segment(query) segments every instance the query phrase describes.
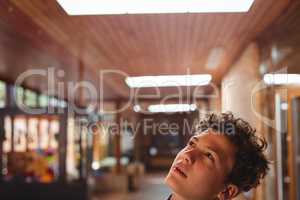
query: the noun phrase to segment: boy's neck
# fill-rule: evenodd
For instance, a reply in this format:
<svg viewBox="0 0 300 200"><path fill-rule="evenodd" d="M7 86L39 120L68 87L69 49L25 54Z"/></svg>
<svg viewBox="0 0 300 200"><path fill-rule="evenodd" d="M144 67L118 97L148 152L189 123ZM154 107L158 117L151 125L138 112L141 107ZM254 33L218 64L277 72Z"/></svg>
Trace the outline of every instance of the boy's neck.
<svg viewBox="0 0 300 200"><path fill-rule="evenodd" d="M185 198L174 193L171 195L171 196L170 200L189 200Z"/></svg>
<svg viewBox="0 0 300 200"><path fill-rule="evenodd" d="M185 198L174 193L172 193L172 194L168 200L191 200L186 198ZM217 199L219 198L215 198L213 199Z"/></svg>

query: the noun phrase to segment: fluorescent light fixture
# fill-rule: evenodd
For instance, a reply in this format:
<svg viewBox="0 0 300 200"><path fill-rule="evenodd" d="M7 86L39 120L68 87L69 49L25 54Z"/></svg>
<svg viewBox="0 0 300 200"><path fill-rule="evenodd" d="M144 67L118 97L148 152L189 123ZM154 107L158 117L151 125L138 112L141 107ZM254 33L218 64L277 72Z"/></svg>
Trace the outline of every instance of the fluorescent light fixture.
<svg viewBox="0 0 300 200"><path fill-rule="evenodd" d="M149 111L154 113L163 112L182 112L195 111L197 108L196 104L159 104L155 105L150 105L148 108Z"/></svg>
<svg viewBox="0 0 300 200"><path fill-rule="evenodd" d="M168 87L189 86L196 86L207 85L211 80L212 79L211 75L205 74L203 75L178 75L158 76L148 76L132 77L128 77L124 80L130 88L139 88L158 87Z"/></svg>
<svg viewBox="0 0 300 200"><path fill-rule="evenodd" d="M264 77L264 81L266 84L273 85L279 85L296 84L300 84L300 74L265 74Z"/></svg>
<svg viewBox="0 0 300 200"><path fill-rule="evenodd" d="M70 15L100 15L121 14L125 14L164 13L215 13L219 12L224 13L243 12L247 12L251 7L254 1L255 0L56 0L66 12Z"/></svg>

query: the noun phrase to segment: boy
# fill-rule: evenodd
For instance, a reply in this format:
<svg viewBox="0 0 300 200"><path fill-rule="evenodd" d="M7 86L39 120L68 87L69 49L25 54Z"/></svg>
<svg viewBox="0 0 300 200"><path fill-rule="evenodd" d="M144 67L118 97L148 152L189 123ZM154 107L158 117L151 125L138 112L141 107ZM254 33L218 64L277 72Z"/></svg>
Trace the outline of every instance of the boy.
<svg viewBox="0 0 300 200"><path fill-rule="evenodd" d="M229 200L234 198L241 192L245 192L257 186L267 173L269 163L263 153L267 146L266 140L256 137L255 131L247 122L239 118L235 118L232 113L223 113L220 115L212 114L200 122L195 135L191 138L186 147L178 153L165 180L166 184L172 189L173 193L168 200Z"/></svg>

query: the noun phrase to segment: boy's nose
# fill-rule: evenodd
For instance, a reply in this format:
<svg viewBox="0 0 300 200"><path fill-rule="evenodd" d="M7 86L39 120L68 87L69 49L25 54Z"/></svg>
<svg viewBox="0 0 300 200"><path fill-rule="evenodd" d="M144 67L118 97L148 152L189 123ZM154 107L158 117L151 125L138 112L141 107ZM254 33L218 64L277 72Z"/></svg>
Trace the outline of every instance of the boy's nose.
<svg viewBox="0 0 300 200"><path fill-rule="evenodd" d="M194 162L194 158L193 151L187 151L189 152L185 152L183 155L183 159L186 164L193 164Z"/></svg>

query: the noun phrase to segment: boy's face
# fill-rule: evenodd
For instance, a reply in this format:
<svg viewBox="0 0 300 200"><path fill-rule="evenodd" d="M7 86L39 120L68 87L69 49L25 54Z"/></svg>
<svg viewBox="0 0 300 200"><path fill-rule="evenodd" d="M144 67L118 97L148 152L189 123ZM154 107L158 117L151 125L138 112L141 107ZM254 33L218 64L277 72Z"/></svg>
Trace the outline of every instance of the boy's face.
<svg viewBox="0 0 300 200"><path fill-rule="evenodd" d="M224 136L210 130L197 135L193 136L185 148L178 153L165 180L166 184L173 190L175 196L185 199L209 200L213 199L221 193L225 188L225 183L227 175L230 173L235 161L234 156L236 151L234 145Z"/></svg>

